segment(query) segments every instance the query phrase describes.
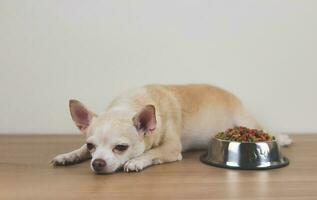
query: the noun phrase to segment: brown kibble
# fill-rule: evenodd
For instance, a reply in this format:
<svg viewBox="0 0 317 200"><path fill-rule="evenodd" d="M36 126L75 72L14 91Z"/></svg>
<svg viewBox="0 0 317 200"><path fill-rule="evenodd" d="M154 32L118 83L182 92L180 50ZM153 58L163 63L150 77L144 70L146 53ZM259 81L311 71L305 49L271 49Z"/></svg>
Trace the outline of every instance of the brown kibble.
<svg viewBox="0 0 317 200"><path fill-rule="evenodd" d="M251 141L255 142L270 141L275 140L275 138L262 130L255 129L251 129L244 127L240 127L231 128L223 132L218 133L215 137L218 139L233 141L246 142Z"/></svg>

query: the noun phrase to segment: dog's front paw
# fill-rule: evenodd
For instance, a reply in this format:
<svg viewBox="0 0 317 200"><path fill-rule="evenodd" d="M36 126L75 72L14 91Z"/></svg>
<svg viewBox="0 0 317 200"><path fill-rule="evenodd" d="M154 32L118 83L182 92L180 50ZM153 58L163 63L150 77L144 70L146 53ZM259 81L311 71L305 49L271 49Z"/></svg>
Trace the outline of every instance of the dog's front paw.
<svg viewBox="0 0 317 200"><path fill-rule="evenodd" d="M124 168L123 166L125 172L134 172L132 171L138 172L142 170L150 164L145 160L141 158L134 158L136 159L132 159L128 161L124 164Z"/></svg>
<svg viewBox="0 0 317 200"><path fill-rule="evenodd" d="M66 153L67 154L62 154L58 155L51 160L50 163L51 164L54 166L70 165L76 163L80 161L79 157L77 155Z"/></svg>

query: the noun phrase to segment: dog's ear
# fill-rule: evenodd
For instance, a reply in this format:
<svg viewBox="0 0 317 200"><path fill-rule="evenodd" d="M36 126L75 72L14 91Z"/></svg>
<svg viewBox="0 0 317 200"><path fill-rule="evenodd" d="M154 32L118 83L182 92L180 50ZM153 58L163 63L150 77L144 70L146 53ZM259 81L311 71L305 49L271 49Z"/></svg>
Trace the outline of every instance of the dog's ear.
<svg viewBox="0 0 317 200"><path fill-rule="evenodd" d="M71 116L76 125L80 130L81 132L85 133L93 118L98 116L94 113L90 111L80 102L76 100L71 99L69 102L69 105Z"/></svg>
<svg viewBox="0 0 317 200"><path fill-rule="evenodd" d="M134 125L138 131L139 132L141 132L145 134L150 133L155 130L157 121L156 122L156 117L155 106L153 105L147 105L138 113L134 116L132 120Z"/></svg>

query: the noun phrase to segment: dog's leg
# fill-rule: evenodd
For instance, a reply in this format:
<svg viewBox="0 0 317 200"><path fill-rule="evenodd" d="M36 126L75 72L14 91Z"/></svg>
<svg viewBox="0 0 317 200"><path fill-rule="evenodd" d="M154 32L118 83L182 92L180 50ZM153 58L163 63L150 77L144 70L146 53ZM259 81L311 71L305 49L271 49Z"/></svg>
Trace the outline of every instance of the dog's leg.
<svg viewBox="0 0 317 200"><path fill-rule="evenodd" d="M144 153L138 157L137 157L126 162L124 166L124 171L127 172L136 171L140 171L146 167L157 164L182 160L181 147L181 143L179 138L177 137L172 138L174 139L171 138L164 142L159 146L149 150Z"/></svg>
<svg viewBox="0 0 317 200"><path fill-rule="evenodd" d="M68 153L61 154L52 159L50 163L55 166L62 165L69 165L81 162L91 158L91 155L86 146L86 144L84 145L78 149L75 150Z"/></svg>

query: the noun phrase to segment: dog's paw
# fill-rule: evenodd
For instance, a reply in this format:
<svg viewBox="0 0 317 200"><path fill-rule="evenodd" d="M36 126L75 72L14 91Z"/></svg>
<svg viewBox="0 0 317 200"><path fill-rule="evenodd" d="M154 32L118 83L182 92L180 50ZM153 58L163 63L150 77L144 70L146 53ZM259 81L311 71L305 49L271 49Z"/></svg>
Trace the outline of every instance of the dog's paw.
<svg viewBox="0 0 317 200"><path fill-rule="evenodd" d="M276 139L277 139L278 144L281 146L288 146L292 144L293 142L289 135L285 134L279 134Z"/></svg>
<svg viewBox="0 0 317 200"><path fill-rule="evenodd" d="M58 155L51 160L50 163L51 165L56 166L70 165L76 163L77 163L81 160L79 158L76 154L72 154L66 153L67 154L62 154Z"/></svg>
<svg viewBox="0 0 317 200"><path fill-rule="evenodd" d="M145 160L141 158L135 158L130 160L125 163L123 168L125 172L134 172L132 171L138 172L142 170L150 164Z"/></svg>

